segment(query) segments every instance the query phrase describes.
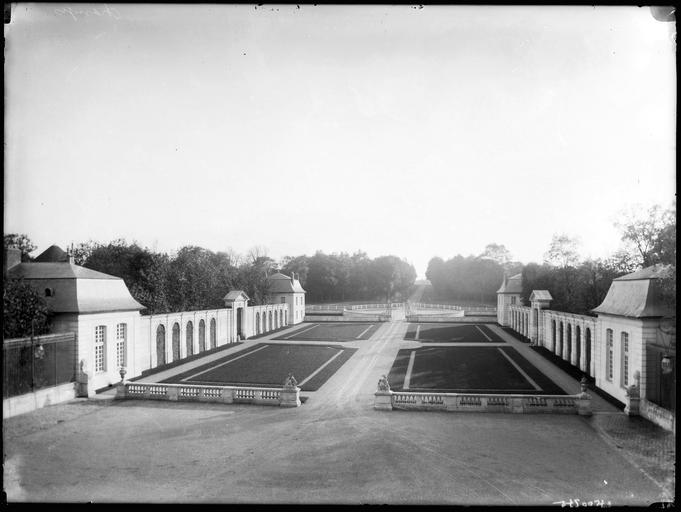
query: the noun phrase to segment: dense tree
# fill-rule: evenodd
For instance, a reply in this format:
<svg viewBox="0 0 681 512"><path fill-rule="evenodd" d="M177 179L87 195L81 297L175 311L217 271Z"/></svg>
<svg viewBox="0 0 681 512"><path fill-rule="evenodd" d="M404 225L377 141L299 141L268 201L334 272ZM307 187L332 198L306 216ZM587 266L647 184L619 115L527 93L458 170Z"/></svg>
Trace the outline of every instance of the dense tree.
<svg viewBox="0 0 681 512"><path fill-rule="evenodd" d="M11 279L3 281L3 300L4 304L3 319L3 338L16 338L47 333L49 329L49 313L47 305L43 297L30 285L19 279Z"/></svg>
<svg viewBox="0 0 681 512"><path fill-rule="evenodd" d="M309 258L304 255L293 257L289 256L282 259L282 273L289 275L295 274L304 289L306 286L307 278L309 270Z"/></svg>
<svg viewBox="0 0 681 512"><path fill-rule="evenodd" d="M431 283L437 300L457 300L469 302L494 303L496 298L496 292L503 278L505 268L509 271L518 271L518 266L510 260L510 254L505 247L497 244L488 244L484 252L477 256L466 256L458 255L446 261L439 257L431 258L425 275Z"/></svg>
<svg viewBox="0 0 681 512"><path fill-rule="evenodd" d="M502 244L491 243L486 246L483 252L480 257L483 259L489 259L496 262L503 267L506 267L511 261L511 254L509 250Z"/></svg>
<svg viewBox="0 0 681 512"><path fill-rule="evenodd" d="M27 262L32 260L30 253L34 251L37 247L32 242L28 236L24 234L19 234L13 233L4 235L4 250L11 246L18 248L21 252L21 258L22 262Z"/></svg>
<svg viewBox="0 0 681 512"><path fill-rule="evenodd" d="M168 264L169 260L167 255L153 252L146 248L139 247L136 243L128 244L122 238L106 244L93 244L87 258L83 263L85 267L122 278L135 299L147 308L149 313L167 312L174 310L168 300L167 293Z"/></svg>
<svg viewBox="0 0 681 512"><path fill-rule="evenodd" d="M276 262L266 254L268 253L263 247L257 246L250 250L247 257L239 268L238 289L243 289L255 305L267 303L270 283L268 277L276 272Z"/></svg>
<svg viewBox="0 0 681 512"><path fill-rule="evenodd" d="M621 212L622 219L614 224L619 228L623 242L632 244L637 254L641 259L640 263L643 268L656 263L665 262L675 265L675 206L666 210L659 205L654 205L645 210L637 206L633 206Z"/></svg>

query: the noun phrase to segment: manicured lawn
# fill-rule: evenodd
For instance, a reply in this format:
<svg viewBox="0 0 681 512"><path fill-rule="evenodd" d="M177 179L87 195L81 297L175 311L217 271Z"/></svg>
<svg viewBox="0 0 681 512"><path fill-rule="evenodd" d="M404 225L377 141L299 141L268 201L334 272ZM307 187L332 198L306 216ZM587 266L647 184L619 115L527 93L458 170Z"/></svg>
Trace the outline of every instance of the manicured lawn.
<svg viewBox="0 0 681 512"><path fill-rule="evenodd" d="M413 366L409 378L409 391L435 392L534 394L566 394L562 390L511 347L424 347L416 349L404 349L399 351L388 376L391 388L396 391L404 390L405 380L411 355L415 353ZM521 372L503 355L502 351L520 367ZM523 371L540 389L536 389L522 373Z"/></svg>
<svg viewBox="0 0 681 512"><path fill-rule="evenodd" d="M286 345L281 344L258 344L248 349L188 371L163 381L169 383L178 383L182 382L190 384L256 386L281 387L288 374L292 372L303 391L314 391L326 382L352 355L356 349L346 348L339 346ZM329 361L332 361L311 379L312 374Z"/></svg>
<svg viewBox="0 0 681 512"><path fill-rule="evenodd" d="M424 343L491 343L502 343L506 342L487 326L485 325L433 323L410 323L406 334L404 340L414 340L418 329L418 336L417 341Z"/></svg>
<svg viewBox="0 0 681 512"><path fill-rule="evenodd" d="M380 323L358 322L332 322L330 323L307 323L295 332L279 337L272 339L283 340L308 341L341 342L363 340L368 340L380 326Z"/></svg>

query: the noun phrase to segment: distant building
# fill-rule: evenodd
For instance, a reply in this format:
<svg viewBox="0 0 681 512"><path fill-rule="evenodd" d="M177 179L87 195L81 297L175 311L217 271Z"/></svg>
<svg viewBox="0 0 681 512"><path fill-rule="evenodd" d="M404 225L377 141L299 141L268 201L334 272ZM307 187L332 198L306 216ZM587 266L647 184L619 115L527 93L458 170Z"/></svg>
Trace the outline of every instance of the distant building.
<svg viewBox="0 0 681 512"><path fill-rule="evenodd" d="M292 315L292 323L297 323L302 322L305 315L305 296L306 292L302 287L299 281L293 273L290 277L280 273L275 273L269 277L270 283L268 302L287 304Z"/></svg>

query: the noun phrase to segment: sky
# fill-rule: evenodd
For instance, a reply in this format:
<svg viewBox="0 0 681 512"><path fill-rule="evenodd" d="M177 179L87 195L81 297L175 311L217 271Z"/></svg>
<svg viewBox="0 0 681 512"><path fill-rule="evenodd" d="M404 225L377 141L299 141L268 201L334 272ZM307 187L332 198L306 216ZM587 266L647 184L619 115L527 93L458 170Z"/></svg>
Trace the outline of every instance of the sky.
<svg viewBox="0 0 681 512"><path fill-rule="evenodd" d="M488 243L505 244L515 260L541 262L555 233L578 237L583 257L607 257L622 245L614 224L622 210L633 205L670 205L675 196L676 85L674 24L656 21L648 7L341 6L54 4L13 4L11 24L5 24L5 115L4 232L27 234L42 252L47 246L122 238L168 253L187 245L244 253L257 244L275 259L303 254L365 251L371 258L392 253L412 263L422 278L431 257L480 254Z"/></svg>

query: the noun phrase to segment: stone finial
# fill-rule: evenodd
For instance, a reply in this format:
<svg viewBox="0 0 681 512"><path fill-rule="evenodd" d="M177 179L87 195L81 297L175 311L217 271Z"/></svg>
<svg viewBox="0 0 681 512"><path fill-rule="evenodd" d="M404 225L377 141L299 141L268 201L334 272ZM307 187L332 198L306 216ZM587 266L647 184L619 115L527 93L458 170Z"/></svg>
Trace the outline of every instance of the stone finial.
<svg viewBox="0 0 681 512"><path fill-rule="evenodd" d="M386 392L390 391L390 388L388 380L385 374L379 380L377 390L379 391Z"/></svg>
<svg viewBox="0 0 681 512"><path fill-rule="evenodd" d="M297 386L297 382L293 374L289 373L284 383L284 388L289 389L295 389Z"/></svg>
<svg viewBox="0 0 681 512"><path fill-rule="evenodd" d="M630 386L626 388L626 396L632 398L640 398L640 390L639 385L640 377L640 373L637 369L634 374L634 383Z"/></svg>
<svg viewBox="0 0 681 512"><path fill-rule="evenodd" d="M121 383L124 383L125 381L125 376L127 372L126 368L125 366L121 366L119 370L119 373L121 377Z"/></svg>
<svg viewBox="0 0 681 512"><path fill-rule="evenodd" d="M588 382L586 377L587 376L583 375L580 381L581 392L584 393L587 391L587 386Z"/></svg>

